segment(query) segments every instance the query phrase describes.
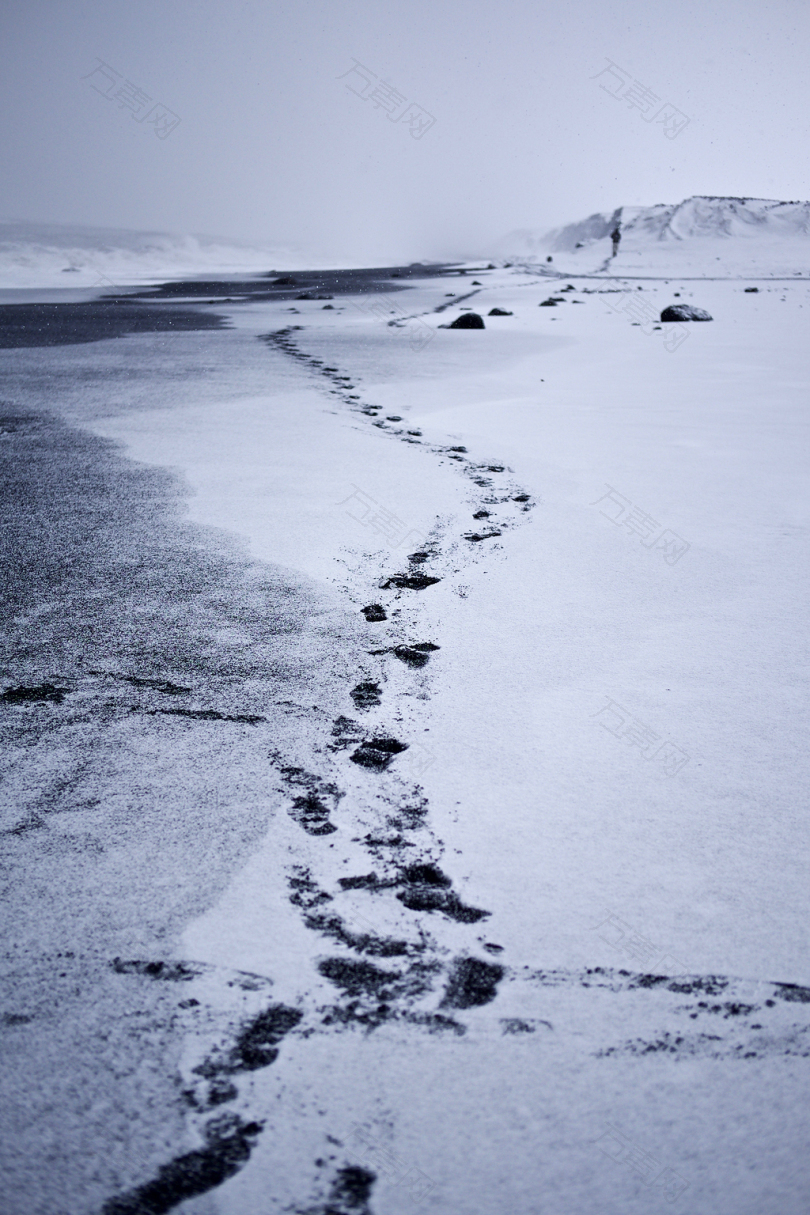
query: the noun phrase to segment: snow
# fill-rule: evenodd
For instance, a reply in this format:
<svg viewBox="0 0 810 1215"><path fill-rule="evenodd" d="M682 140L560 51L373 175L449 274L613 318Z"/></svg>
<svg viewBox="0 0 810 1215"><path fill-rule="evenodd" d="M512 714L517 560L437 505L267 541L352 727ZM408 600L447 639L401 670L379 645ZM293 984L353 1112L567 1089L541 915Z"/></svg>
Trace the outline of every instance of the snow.
<svg viewBox="0 0 810 1215"><path fill-rule="evenodd" d="M497 250L501 256L544 262L549 254L553 257L553 268L565 274L603 271L613 275L656 277L729 277L778 278L810 275L810 203L697 196L677 204L646 207L619 207L613 212L596 213L585 220L541 235L528 230L513 233L502 241ZM622 235L617 257L612 259L611 233L618 226Z"/></svg>
<svg viewBox="0 0 810 1215"><path fill-rule="evenodd" d="M241 305L229 314L237 333L177 336L187 359L211 360L211 375L156 391L118 384L113 395L74 395L70 418L123 445L129 458L182 471L192 521L239 535L253 556L319 584L335 615L355 620L362 604L383 602L390 616L339 651L345 681L379 678L384 699L361 723L427 751L421 771L405 751L384 775L364 771L319 743L310 762L336 774L344 793L331 835L307 836L287 813L268 763L275 810L266 838L204 909L188 916L172 950L212 974L249 972L273 981L273 998L305 1011L304 1032L287 1036L275 1065L238 1078L240 1114L266 1124L250 1162L224 1185L181 1208L198 1215L257 1215L266 1210L325 1210L328 1169L373 1159L375 1215L405 1215L417 1208L401 1175L412 1168L429 1181L420 1209L445 1215L573 1211L581 1215L689 1210L697 1215L801 1214L806 1202L807 1005L776 986L810 983L806 865L806 609L810 511L806 492L808 283L732 281L759 256L764 277L777 277L802 243L807 204L692 205L622 214L623 238L610 277L548 280L528 265L476 275L484 286L426 279L396 301L433 332L420 344L350 300L328 314L317 303ZM349 930L430 944L423 956L442 972L464 955L506 968L493 1001L467 1008L441 1006L445 978L394 1003L403 1015L373 1029L322 1020L340 997L317 963L352 951L305 923L286 886L292 864L304 869ZM477 923L412 912L388 890L340 889L340 877L391 872L391 859L366 841L392 823L417 782L430 803L423 826L402 829L414 857L439 863L463 903L491 914ZM368 501L396 518L435 554L424 567L442 581L418 593L383 587L385 577L406 568L411 545L369 524ZM351 376L353 394L401 421L376 428L323 371L258 338L288 326L293 349ZM634 306L653 316L677 301L708 309L714 321L690 326L676 349ZM417 638L441 646L418 674L376 649ZM203 1051L201 1028L189 1025L181 1070L190 1082ZM439 329L459 313L461 301L487 318L485 331ZM228 984L212 994L202 976L199 996L227 1021ZM149 364L151 335L126 338L130 362ZM440 1012L465 1030L428 1033L419 1019ZM599 264L605 248L595 243L565 258ZM464 537L494 523L502 534L480 543ZM356 1147L359 1124L377 1145L370 1153ZM638 983L645 973L667 976L666 985ZM393 971L403 958L371 957ZM565 302L540 309L551 291ZM658 543L665 528L681 545ZM515 315L489 319L495 305Z"/></svg>
<svg viewBox="0 0 810 1215"><path fill-rule="evenodd" d="M301 269L313 265L313 255L289 246L224 238L87 227L83 225L41 224L18 221L0 221L0 286L4 288L93 288L110 291L128 285L154 283L174 278L261 274L276 266L279 270Z"/></svg>

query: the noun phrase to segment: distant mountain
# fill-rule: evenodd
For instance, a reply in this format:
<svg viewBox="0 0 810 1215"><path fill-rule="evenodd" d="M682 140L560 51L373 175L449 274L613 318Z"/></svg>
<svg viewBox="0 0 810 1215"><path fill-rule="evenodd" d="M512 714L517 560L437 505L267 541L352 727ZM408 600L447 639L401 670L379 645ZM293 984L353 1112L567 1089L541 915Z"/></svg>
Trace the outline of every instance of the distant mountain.
<svg viewBox="0 0 810 1215"><path fill-rule="evenodd" d="M500 256L525 261L551 262L562 273L592 272L621 275L765 277L810 276L810 202L703 196L696 196L674 205L661 204L650 207L620 207L612 212L595 213L588 218L544 234L526 230L511 233L495 250ZM611 233L620 234L615 253Z"/></svg>

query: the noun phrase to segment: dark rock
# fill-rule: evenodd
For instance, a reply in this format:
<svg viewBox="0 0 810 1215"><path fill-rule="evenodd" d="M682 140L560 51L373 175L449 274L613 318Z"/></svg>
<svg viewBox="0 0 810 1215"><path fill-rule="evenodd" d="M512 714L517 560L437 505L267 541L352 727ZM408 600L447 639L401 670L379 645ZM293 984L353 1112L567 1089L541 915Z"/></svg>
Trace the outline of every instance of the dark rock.
<svg viewBox="0 0 810 1215"><path fill-rule="evenodd" d="M490 517L490 512L482 509L478 511L473 514L473 518L477 520Z"/></svg>
<svg viewBox="0 0 810 1215"><path fill-rule="evenodd" d="M447 327L450 329L485 329L484 319L478 314L474 312L467 312L460 316Z"/></svg>
<svg viewBox="0 0 810 1215"><path fill-rule="evenodd" d="M492 308L488 314L490 316L511 316L514 314L510 311L503 310L499 308Z"/></svg>
<svg viewBox="0 0 810 1215"><path fill-rule="evenodd" d="M557 306L557 301L551 298L550 298L541 302L538 306L553 307Z"/></svg>
<svg viewBox="0 0 810 1215"><path fill-rule="evenodd" d="M689 305L681 304L669 306L662 311L659 318L663 322L702 321L709 321L713 320L712 316L705 310Z"/></svg>
<svg viewBox="0 0 810 1215"><path fill-rule="evenodd" d="M403 420L401 416L397 415L389 415L391 416L386 416L386 420L392 422L399 422Z"/></svg>
<svg viewBox="0 0 810 1215"><path fill-rule="evenodd" d="M383 621L387 619L387 615L383 606L378 604L372 604L362 608L362 613L365 617L366 621L370 623Z"/></svg>
<svg viewBox="0 0 810 1215"><path fill-rule="evenodd" d="M467 957L456 959L453 965L443 1001L441 1007L467 1008L485 1004L493 1000L497 993L497 984L503 977L505 972L502 966Z"/></svg>
<svg viewBox="0 0 810 1215"><path fill-rule="evenodd" d="M758 293L759 289L756 287L749 287L744 289L745 293Z"/></svg>

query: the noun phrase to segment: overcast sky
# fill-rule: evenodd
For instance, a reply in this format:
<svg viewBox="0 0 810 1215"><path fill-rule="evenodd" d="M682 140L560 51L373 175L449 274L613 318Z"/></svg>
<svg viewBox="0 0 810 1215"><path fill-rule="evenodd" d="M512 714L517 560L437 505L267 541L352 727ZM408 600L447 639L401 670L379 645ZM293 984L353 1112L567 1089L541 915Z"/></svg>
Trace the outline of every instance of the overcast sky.
<svg viewBox="0 0 810 1215"><path fill-rule="evenodd" d="M0 9L0 87L3 91L0 218L93 224L291 242L350 261L384 261L474 255L514 228L546 229L616 205L675 202L696 193L803 199L810 197L807 100L810 8L806 0L716 0L662 4L651 0L350 0L250 0L4 0ZM666 133L666 104L690 121L673 139Z"/></svg>

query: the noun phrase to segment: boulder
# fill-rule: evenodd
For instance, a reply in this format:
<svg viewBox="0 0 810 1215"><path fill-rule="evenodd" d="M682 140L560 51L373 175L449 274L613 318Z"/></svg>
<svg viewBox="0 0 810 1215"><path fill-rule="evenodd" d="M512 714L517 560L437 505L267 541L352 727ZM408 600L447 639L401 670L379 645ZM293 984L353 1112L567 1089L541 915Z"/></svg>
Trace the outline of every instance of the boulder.
<svg viewBox="0 0 810 1215"><path fill-rule="evenodd" d="M473 312L467 312L460 316L447 327L450 329L485 329L484 319L479 315Z"/></svg>
<svg viewBox="0 0 810 1215"><path fill-rule="evenodd" d="M496 307L490 310L488 314L490 316L511 316L514 314L510 311L506 311Z"/></svg>
<svg viewBox="0 0 810 1215"><path fill-rule="evenodd" d="M689 305L681 304L666 307L660 314L660 321L665 322L698 321L709 321L713 320L712 316L705 310Z"/></svg>

